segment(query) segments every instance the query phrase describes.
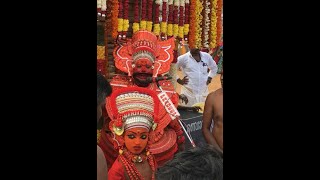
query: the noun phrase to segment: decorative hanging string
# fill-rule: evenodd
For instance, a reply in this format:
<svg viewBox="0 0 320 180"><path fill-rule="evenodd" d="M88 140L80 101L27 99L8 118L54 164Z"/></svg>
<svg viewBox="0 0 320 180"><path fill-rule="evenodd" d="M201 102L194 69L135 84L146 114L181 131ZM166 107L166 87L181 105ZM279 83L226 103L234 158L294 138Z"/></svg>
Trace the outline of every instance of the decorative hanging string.
<svg viewBox="0 0 320 180"><path fill-rule="evenodd" d="M158 37L160 34L160 29L159 18L160 4L160 0L155 0L155 17L154 21L153 30L154 34Z"/></svg>
<svg viewBox="0 0 320 180"><path fill-rule="evenodd" d="M134 2L134 18L133 27L132 27L133 29L133 33L137 32L138 30L139 32L139 21L140 23L139 18L139 2L140 1L136 0Z"/></svg>
<svg viewBox="0 0 320 180"><path fill-rule="evenodd" d="M168 18L167 33L167 38L169 38L173 36L173 0L168 0L168 5L169 11Z"/></svg>
<svg viewBox="0 0 320 180"><path fill-rule="evenodd" d="M183 39L184 35L184 10L185 2L184 0L180 0L179 13L179 30L178 34L179 40L180 41Z"/></svg>
<svg viewBox="0 0 320 180"><path fill-rule="evenodd" d="M165 39L165 37L167 34L167 4L168 0L163 0L162 7L162 14L161 29L161 39Z"/></svg>

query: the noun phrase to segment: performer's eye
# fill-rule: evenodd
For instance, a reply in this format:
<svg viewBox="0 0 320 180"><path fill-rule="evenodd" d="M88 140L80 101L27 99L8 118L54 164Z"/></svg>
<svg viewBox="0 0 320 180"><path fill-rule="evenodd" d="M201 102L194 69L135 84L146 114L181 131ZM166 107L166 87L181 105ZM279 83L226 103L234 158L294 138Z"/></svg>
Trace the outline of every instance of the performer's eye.
<svg viewBox="0 0 320 180"><path fill-rule="evenodd" d="M128 138L133 139L136 137L132 134L130 134L129 133Z"/></svg>
<svg viewBox="0 0 320 180"><path fill-rule="evenodd" d="M147 137L147 135L143 135L142 134L141 139L146 139Z"/></svg>

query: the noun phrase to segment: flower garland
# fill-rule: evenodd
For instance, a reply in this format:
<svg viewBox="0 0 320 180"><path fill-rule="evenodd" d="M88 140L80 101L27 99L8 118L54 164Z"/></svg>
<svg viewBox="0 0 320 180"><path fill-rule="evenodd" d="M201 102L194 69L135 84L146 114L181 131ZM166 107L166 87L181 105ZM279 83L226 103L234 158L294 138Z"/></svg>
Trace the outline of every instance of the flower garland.
<svg viewBox="0 0 320 180"><path fill-rule="evenodd" d="M203 33L203 47L208 48L209 48L209 37L210 23L209 14L211 10L210 8L210 4L211 4L209 0L204 0L204 7L205 7L203 11L204 13L204 17L203 24L204 22L203 26L204 24L203 28L204 26Z"/></svg>
<svg viewBox="0 0 320 180"><path fill-rule="evenodd" d="M160 34L160 29L159 18L160 4L160 0L156 0L155 3L155 17L153 31L156 36L159 36Z"/></svg>
<svg viewBox="0 0 320 180"><path fill-rule="evenodd" d="M168 5L169 9L168 20L167 31L167 35L168 37L172 37L173 35L173 0L168 0Z"/></svg>
<svg viewBox="0 0 320 180"><path fill-rule="evenodd" d="M202 21L203 17L201 13L203 9L203 8L202 4L200 0L196 0L196 36L195 38L196 42L195 46L196 48L200 48L202 43L201 35L202 33Z"/></svg>
<svg viewBox="0 0 320 180"><path fill-rule="evenodd" d="M139 31L139 2L140 1L136 0L134 2L134 20L132 28L133 28L133 33L134 33L138 31Z"/></svg>
<svg viewBox="0 0 320 180"><path fill-rule="evenodd" d="M123 7L124 9L123 5L123 1L125 0L119 0L119 4L118 17L118 38L121 38L122 37L123 25Z"/></svg>
<svg viewBox="0 0 320 180"><path fill-rule="evenodd" d="M216 12L217 4L217 0L211 0L212 6L211 11L211 15L210 32L210 48L215 48L217 44L216 38L217 40L217 16Z"/></svg>
<svg viewBox="0 0 320 180"><path fill-rule="evenodd" d="M173 36L176 37L178 36L179 29L178 25L179 21L178 17L179 5L180 1L178 0L174 0L174 4L173 17Z"/></svg>
<svg viewBox="0 0 320 180"><path fill-rule="evenodd" d="M212 0L209 0L210 3L208 9L209 7L210 12L209 10L208 17L210 18L209 22L210 20L209 25L209 32L208 41L210 46L211 38L211 19L212 15L211 14L212 4Z"/></svg>
<svg viewBox="0 0 320 180"><path fill-rule="evenodd" d="M167 31L167 1L169 0L163 0L162 7L162 14L161 29L161 36L163 39L166 35Z"/></svg>
<svg viewBox="0 0 320 180"><path fill-rule="evenodd" d="M203 8L201 12L201 14L203 18L202 17L202 21L201 24L202 22L202 27L205 26L205 20L206 16L204 15L206 15L205 10L205 8ZM203 47L204 41L205 28L202 28L201 35L202 42L201 47ZM207 0L202 0L201 4L203 5L201 6L205 7L206 1Z"/></svg>
<svg viewBox="0 0 320 180"><path fill-rule="evenodd" d="M189 47L191 48L195 48L196 38L196 1L198 0L190 0L190 13L189 24L190 22L189 28L190 26L189 35Z"/></svg>
<svg viewBox="0 0 320 180"><path fill-rule="evenodd" d="M101 11L106 11L107 6L106 5L107 1L105 0L101 0Z"/></svg>
<svg viewBox="0 0 320 180"><path fill-rule="evenodd" d="M113 39L117 39L118 35L118 23L119 5L118 0L109 0L112 1L112 5L111 18L112 19L111 21L112 27L111 25L112 29L112 37Z"/></svg>
<svg viewBox="0 0 320 180"><path fill-rule="evenodd" d="M147 26L146 16L147 10L146 12L147 8L147 0L142 0L141 11L141 17L140 26L140 30L146 30Z"/></svg>
<svg viewBox="0 0 320 180"><path fill-rule="evenodd" d="M179 31L178 36L180 40L184 37L184 8L185 4L184 0L180 0L179 13Z"/></svg>
<svg viewBox="0 0 320 180"><path fill-rule="evenodd" d="M129 22L128 18L129 8L129 0L123 0L123 29L122 36L124 40L126 37L127 32L129 28Z"/></svg>
<svg viewBox="0 0 320 180"><path fill-rule="evenodd" d="M146 27L149 32L152 32L152 23L153 25L152 16L153 4L153 0L148 0L148 8L147 6L148 11L146 12L148 12L147 17L147 27Z"/></svg>
<svg viewBox="0 0 320 180"><path fill-rule="evenodd" d="M185 41L188 41L188 38L187 38L189 31L189 13L190 13L189 9L190 7L189 0L186 0L185 3L185 9L184 24L184 29L183 27L184 33L184 37Z"/></svg>
<svg viewBox="0 0 320 180"><path fill-rule="evenodd" d="M112 27L112 16L113 2L110 0L107 1L107 6L108 8L106 10L106 18L105 23L106 27ZM109 34L113 35L112 34L112 30L114 29L110 28L104 28L106 29L106 33ZM107 36L104 37L107 38Z"/></svg>
<svg viewBox="0 0 320 180"><path fill-rule="evenodd" d="M222 16L221 18L222 14L222 7L223 1L221 0L217 0L217 16L216 14L217 18L217 36L216 43L219 44L220 44L220 43L222 40L221 35L222 37Z"/></svg>
<svg viewBox="0 0 320 180"><path fill-rule="evenodd" d="M102 4L102 0L97 0L97 12L100 12L101 10Z"/></svg>

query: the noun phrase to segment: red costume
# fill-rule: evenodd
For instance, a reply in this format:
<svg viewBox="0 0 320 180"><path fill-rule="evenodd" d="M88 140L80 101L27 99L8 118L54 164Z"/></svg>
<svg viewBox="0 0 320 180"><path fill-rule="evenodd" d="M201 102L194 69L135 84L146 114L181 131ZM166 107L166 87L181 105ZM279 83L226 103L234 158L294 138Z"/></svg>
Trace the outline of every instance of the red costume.
<svg viewBox="0 0 320 180"><path fill-rule="evenodd" d="M141 78L145 78L136 74L149 74L154 78L166 73L169 71L171 62L173 61L174 40L173 38L163 41L158 40L156 36L152 33L147 31L138 31L133 36L131 40L129 39L126 44L121 45L114 50L115 64L118 69L128 74L126 75L128 76L122 75L115 76L110 83L113 87L113 91L120 89L131 87L135 87L139 86L132 77L136 75ZM153 142L150 145L150 152L154 155L159 166L163 165L167 161L173 158L178 149L178 144L183 144L185 140L182 129L178 121L178 117L171 117L163 105L160 105L159 112L160 121L159 122L156 129L149 134ZM168 79L163 81L159 81L160 86L170 99L176 108L178 105L179 97L174 88L173 84ZM110 143L110 140L102 138L108 136L104 129L101 133L100 147L105 151L106 155L110 157L110 147L107 151L103 148L108 146L103 144ZM150 83L143 88L147 89L157 91L157 95L162 91L157 87L156 83ZM106 123L104 128L107 128ZM153 66L152 67L148 69L149 66Z"/></svg>
<svg viewBox="0 0 320 180"><path fill-rule="evenodd" d="M157 164L153 155L150 150L150 146L154 140L151 134L158 128L157 124L161 124L161 120L159 118L159 101L156 95L155 91L144 88L136 87L132 87L128 88L124 88L113 91L112 95L108 97L106 106L107 108L108 114L111 119L108 127L111 129L114 148L119 151L119 155L108 172L108 178L114 180L123 180L128 178L131 180L137 179L141 180L146 179L155 179L155 172L157 168ZM141 169L142 166L145 169Z"/></svg>

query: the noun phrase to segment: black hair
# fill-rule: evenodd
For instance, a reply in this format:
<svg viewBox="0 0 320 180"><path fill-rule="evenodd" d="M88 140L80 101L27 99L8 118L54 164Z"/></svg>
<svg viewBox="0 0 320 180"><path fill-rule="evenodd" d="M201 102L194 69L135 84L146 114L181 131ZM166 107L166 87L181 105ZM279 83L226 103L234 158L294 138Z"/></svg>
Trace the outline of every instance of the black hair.
<svg viewBox="0 0 320 180"><path fill-rule="evenodd" d="M156 174L156 179L159 180L223 180L223 154L211 145L206 145L202 147L197 147L181 152L177 153L174 158L163 166L159 168Z"/></svg>
<svg viewBox="0 0 320 180"><path fill-rule="evenodd" d="M98 73L97 74L97 106L101 104L101 103L106 100L104 99L112 93L112 89L110 84L107 80L102 74Z"/></svg>

